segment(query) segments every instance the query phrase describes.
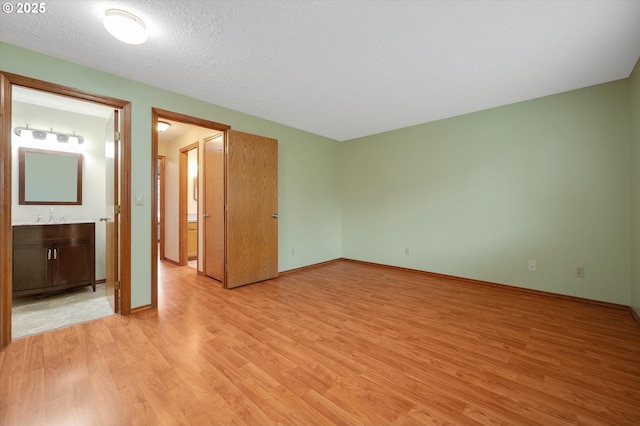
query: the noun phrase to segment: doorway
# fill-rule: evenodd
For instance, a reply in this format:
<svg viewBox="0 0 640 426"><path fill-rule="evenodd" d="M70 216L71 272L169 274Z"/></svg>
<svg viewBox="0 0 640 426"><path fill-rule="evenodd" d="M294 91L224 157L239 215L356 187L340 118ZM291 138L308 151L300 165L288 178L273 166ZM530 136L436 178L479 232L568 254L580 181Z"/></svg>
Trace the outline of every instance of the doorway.
<svg viewBox="0 0 640 426"><path fill-rule="evenodd" d="M2 137L0 141L0 167L3 171L1 178L4 183L0 187L0 198L3 204L2 217L0 221L0 257L1 261L0 274L0 346L7 346L11 341L11 325L13 290L12 280L13 248L12 227L14 219L12 208L17 199L15 193L17 171L13 162L12 144L13 114L20 114L20 108L13 109L13 94L22 90L29 90L45 96L57 96L64 101L73 99L84 102L88 106L100 105L100 107L118 111L120 115L120 137L117 143L121 148L116 165L123 178L119 180L118 191L120 218L119 234L122 238L118 246L117 257L122 258L119 266L120 297L122 304L121 313L125 315L130 314L130 235L130 206L127 198L120 195L130 187L127 171L130 167L130 104L125 101L81 91L67 87L8 73L0 73L0 87L2 103L0 107L2 111ZM65 221L61 217L64 213L60 211L55 217L57 221ZM105 143L103 139L101 143L104 151ZM90 213L86 212L78 214L86 215ZM48 126L53 134L54 129ZM92 217L97 222L98 217ZM61 142L59 135L57 142ZM113 294L114 300L117 294ZM31 220L37 221L35 217Z"/></svg>
<svg viewBox="0 0 640 426"><path fill-rule="evenodd" d="M201 257L202 250L201 241L202 206L200 202L203 198L201 192L204 184L201 180L202 159L200 155L202 143L213 133L219 132L211 129L177 121L163 118L164 129L158 134L157 180L157 225L159 259L181 266L190 265L197 269L202 270Z"/></svg>
<svg viewBox="0 0 640 426"><path fill-rule="evenodd" d="M159 135L158 123L172 121L200 126L216 133L198 142L202 142L206 167L201 174L204 187L200 186L203 197L200 204L205 209L200 211L204 232L200 231L199 245L205 249L200 251L198 272L222 282L223 288L232 288L277 277L278 273L278 192L277 176L278 140L231 130L229 126L173 112L152 108L152 156L157 159ZM157 245L153 244L156 250L152 256L152 306L157 307L158 269ZM157 230L155 214L152 232ZM214 233L207 232L215 222ZM184 264L181 258L173 263ZM158 194L158 189L154 188L153 194ZM154 169L159 166L154 160ZM210 266L213 258L215 266ZM184 210L179 216L185 216ZM153 241L158 237L152 235ZM216 180L216 173L220 174Z"/></svg>
<svg viewBox="0 0 640 426"><path fill-rule="evenodd" d="M198 173L199 165L199 140L179 149L179 248L180 265L187 265L197 270L199 269L199 239L199 190Z"/></svg>
<svg viewBox="0 0 640 426"><path fill-rule="evenodd" d="M203 232L202 192L204 186L202 168L201 143L213 134L220 134L229 126L169 111L152 108L152 157L160 160L154 162L154 174L160 178L154 181L155 187L152 193L156 196L153 202L160 214L153 216L152 240L159 243L153 245L152 262L152 307L157 307L158 300L157 287L159 259L178 265L187 265L190 257L197 257L195 265L198 273L202 273L205 250L202 246ZM189 154L196 159L195 165L189 166ZM189 247L189 232L191 232L191 251ZM196 228L189 231L190 226Z"/></svg>

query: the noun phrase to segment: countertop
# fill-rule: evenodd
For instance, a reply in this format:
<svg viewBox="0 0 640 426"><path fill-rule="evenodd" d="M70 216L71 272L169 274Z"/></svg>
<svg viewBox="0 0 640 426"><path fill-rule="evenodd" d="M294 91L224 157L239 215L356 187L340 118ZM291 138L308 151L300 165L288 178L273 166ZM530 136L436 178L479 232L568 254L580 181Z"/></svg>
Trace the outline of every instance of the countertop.
<svg viewBox="0 0 640 426"><path fill-rule="evenodd" d="M44 221L40 222L30 221L16 222L12 223L12 226L18 226L41 225L62 225L69 224L92 223L96 223L96 220L66 220L63 222L52 222Z"/></svg>

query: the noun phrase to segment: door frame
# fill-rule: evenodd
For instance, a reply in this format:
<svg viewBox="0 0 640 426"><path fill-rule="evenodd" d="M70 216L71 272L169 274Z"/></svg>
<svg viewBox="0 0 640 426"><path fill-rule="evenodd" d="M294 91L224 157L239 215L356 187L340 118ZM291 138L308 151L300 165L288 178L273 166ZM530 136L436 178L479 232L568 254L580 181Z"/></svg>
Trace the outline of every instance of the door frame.
<svg viewBox="0 0 640 426"><path fill-rule="evenodd" d="M156 185L159 185L159 192L157 195L159 204L156 204L156 213L159 209L159 226L157 225L159 235L156 236L156 244L159 244L159 256L160 260L165 260L165 222L166 224L165 216L166 212L165 199L165 188L166 184L165 179L166 156L162 155L158 155L157 158L158 167L157 172Z"/></svg>
<svg viewBox="0 0 640 426"><path fill-rule="evenodd" d="M74 88L19 75L0 71L0 209L1 213L0 224L0 347L7 346L11 341L12 277L12 218L11 214L12 198L12 166L11 143L12 85L20 86L85 101L91 102L122 110L121 127L122 154L120 158L120 180L121 184L120 195L121 211L120 238L121 315L129 315L131 311L131 202L131 103L128 101L92 93Z"/></svg>
<svg viewBox="0 0 640 426"><path fill-rule="evenodd" d="M225 132L220 132L203 138L202 148L203 154L201 179L202 183L203 216L202 227L202 274L223 284L225 280L224 271L225 260L224 239L224 213L225 175L224 146Z"/></svg>
<svg viewBox="0 0 640 426"><path fill-rule="evenodd" d="M223 124L180 113L170 111L158 108L152 107L151 116L151 134L152 138L151 149L152 166L151 169L153 186L152 191L152 205L157 206L158 200L158 184L157 180L158 166L158 134L157 125L158 121L163 120L175 121L219 131L225 131L231 128L229 125ZM158 239L157 232L158 226L157 215L154 208L152 209L151 232L152 249L151 258L151 308L157 308L158 304Z"/></svg>

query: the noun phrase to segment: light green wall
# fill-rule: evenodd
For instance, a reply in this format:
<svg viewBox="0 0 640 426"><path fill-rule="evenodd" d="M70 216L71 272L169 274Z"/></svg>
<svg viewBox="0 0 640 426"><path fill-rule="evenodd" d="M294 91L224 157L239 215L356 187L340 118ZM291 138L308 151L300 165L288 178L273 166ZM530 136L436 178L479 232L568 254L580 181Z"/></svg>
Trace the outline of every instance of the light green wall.
<svg viewBox="0 0 640 426"><path fill-rule="evenodd" d="M258 118L6 44L0 43L0 66L2 70L131 101L132 110L132 194L142 193L145 200L151 200L151 107L157 107L231 125L234 129L279 139L279 267L281 271L342 257L419 269L640 307L640 222L640 169L639 70L629 79L341 143ZM151 205L132 209L132 307L142 306L150 302ZM575 278L576 266L586 266L586 278ZM537 260L537 272L526 271L527 260ZM630 90L633 119L629 120Z"/></svg>
<svg viewBox="0 0 640 426"><path fill-rule="evenodd" d="M494 282L628 305L630 272L629 211L629 163L628 80L611 83L349 141L342 145L341 165L342 223L342 252L344 257ZM574 277L577 266L586 267L586 278ZM537 272L526 271L528 260L537 260Z"/></svg>
<svg viewBox="0 0 640 426"><path fill-rule="evenodd" d="M630 79L630 137L631 141L630 145L631 189L630 198L631 206L631 305L639 315L640 313L640 59L636 64Z"/></svg>
<svg viewBox="0 0 640 426"><path fill-rule="evenodd" d="M340 257L340 231L339 162L339 143L335 141L238 112L81 66L0 42L0 69L6 71L125 100L132 101L132 194L142 193L145 200L151 200L151 108L156 107L227 124L237 130L278 139L279 143L279 270L286 270ZM143 306L150 303L151 252L151 225L152 205L135 206L132 199L132 307Z"/></svg>

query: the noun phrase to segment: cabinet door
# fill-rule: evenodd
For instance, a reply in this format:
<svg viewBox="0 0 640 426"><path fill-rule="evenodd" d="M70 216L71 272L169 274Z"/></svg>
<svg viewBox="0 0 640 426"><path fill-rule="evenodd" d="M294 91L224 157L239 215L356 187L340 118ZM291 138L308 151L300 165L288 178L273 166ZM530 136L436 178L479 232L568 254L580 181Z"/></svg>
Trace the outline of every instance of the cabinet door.
<svg viewBox="0 0 640 426"><path fill-rule="evenodd" d="M16 245L13 249L13 292L39 289L51 287L52 283L52 270L51 268L52 260L47 259L49 254L53 255L52 251L48 245L38 244L29 244L25 245Z"/></svg>
<svg viewBox="0 0 640 426"><path fill-rule="evenodd" d="M92 281L92 254L90 241L73 241L56 243L54 248L55 250L55 259L53 271L53 281L54 285L58 286L70 284L90 284Z"/></svg>
<svg viewBox="0 0 640 426"><path fill-rule="evenodd" d="M187 235L187 240L188 244L187 245L188 259L191 260L198 257L198 222L188 222Z"/></svg>

